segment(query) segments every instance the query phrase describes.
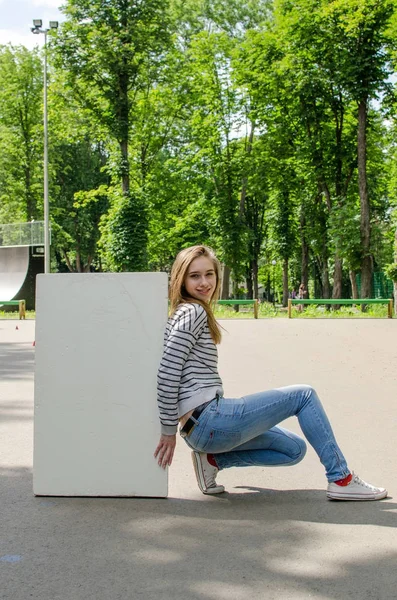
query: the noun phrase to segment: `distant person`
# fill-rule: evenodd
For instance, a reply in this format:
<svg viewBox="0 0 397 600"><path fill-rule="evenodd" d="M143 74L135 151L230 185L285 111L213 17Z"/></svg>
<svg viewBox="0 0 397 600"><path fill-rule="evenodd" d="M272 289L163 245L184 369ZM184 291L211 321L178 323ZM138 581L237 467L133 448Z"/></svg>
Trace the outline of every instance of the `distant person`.
<svg viewBox="0 0 397 600"><path fill-rule="evenodd" d="M301 283L299 287L298 294L298 298L302 299L307 298L307 294L308 295L306 287L304 283Z"/></svg>
<svg viewBox="0 0 397 600"><path fill-rule="evenodd" d="M299 287L298 294L298 298L301 299L306 299L308 295L308 293L304 283L301 283ZM298 309L301 313L303 310L305 305L301 304L299 306L298 304Z"/></svg>
<svg viewBox="0 0 397 600"><path fill-rule="evenodd" d="M293 288L290 294L290 298L293 299L294 299L298 296L297 295L295 288Z"/></svg>
<svg viewBox="0 0 397 600"><path fill-rule="evenodd" d="M170 290L171 315L167 323L164 340L164 350L158 374L158 402L161 425L161 436L154 455L163 469L172 464L179 420L181 435L191 450L198 485L203 494L218 494L224 492L224 486L215 481L219 470L235 467L264 466L291 466L301 462L306 452L306 443L301 437L279 426L279 423L292 416L297 417L305 437L314 449L324 467L328 483L326 497L336 500L378 500L387 496L387 490L366 483L350 470L334 436L330 423L315 390L310 385L293 385L236 398L225 398L221 379L218 373L218 360L217 345L221 340L221 330L214 316L213 309L219 296L220 284L220 265L213 251L205 246L195 246L182 250L177 256L171 271Z"/></svg>

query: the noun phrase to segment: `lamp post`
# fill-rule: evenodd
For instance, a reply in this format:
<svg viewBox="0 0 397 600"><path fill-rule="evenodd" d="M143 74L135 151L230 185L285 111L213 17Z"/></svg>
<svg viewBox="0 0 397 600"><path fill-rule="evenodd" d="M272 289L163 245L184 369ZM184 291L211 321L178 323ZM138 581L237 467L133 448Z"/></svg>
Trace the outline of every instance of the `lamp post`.
<svg viewBox="0 0 397 600"><path fill-rule="evenodd" d="M275 269L277 262L277 261L273 259L272 261L273 271L273 303L274 307L276 303L276 299L275 282Z"/></svg>
<svg viewBox="0 0 397 600"><path fill-rule="evenodd" d="M47 33L52 29L58 29L58 21L49 21L49 28L42 28L42 19L34 19L31 30L33 34L44 34L44 250L44 273L50 273L50 240L49 217L48 175L48 128L47 105Z"/></svg>

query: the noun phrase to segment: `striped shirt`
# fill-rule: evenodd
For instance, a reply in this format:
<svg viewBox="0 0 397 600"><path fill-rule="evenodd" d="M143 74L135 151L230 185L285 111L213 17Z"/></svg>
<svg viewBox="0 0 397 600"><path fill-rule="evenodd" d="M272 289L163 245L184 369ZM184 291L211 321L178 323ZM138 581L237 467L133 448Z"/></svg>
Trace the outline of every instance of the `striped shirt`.
<svg viewBox="0 0 397 600"><path fill-rule="evenodd" d="M218 359L217 349L209 331L206 311L200 304L192 303L184 303L179 306L174 314L168 320L164 337L164 350L158 373L157 384L157 395L160 417L162 434L171 435L176 434L179 418L188 412L219 395L223 395L222 381L219 376L217 367Z"/></svg>

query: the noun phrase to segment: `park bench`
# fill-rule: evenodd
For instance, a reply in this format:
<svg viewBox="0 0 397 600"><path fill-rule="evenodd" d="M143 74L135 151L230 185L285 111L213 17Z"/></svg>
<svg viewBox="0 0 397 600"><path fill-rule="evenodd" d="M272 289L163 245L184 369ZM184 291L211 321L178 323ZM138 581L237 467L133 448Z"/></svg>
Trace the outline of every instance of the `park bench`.
<svg viewBox="0 0 397 600"><path fill-rule="evenodd" d="M19 306L19 319L25 319L26 317L26 301L24 300L3 301L2 301L0 299L0 306L11 306L9 305Z"/></svg>
<svg viewBox="0 0 397 600"><path fill-rule="evenodd" d="M258 300L256 299L234 299L232 300L218 300L217 304L224 305L230 305L234 306L245 305L253 305L254 309L254 318L258 320Z"/></svg>
<svg viewBox="0 0 397 600"><path fill-rule="evenodd" d="M364 305L371 304L388 304L388 318L392 318L393 314L393 299L384 299L380 298L372 299L367 298L353 299L297 299L288 299L288 317L292 319L292 305L314 305L318 304L331 305L345 305L349 304L353 305L358 304Z"/></svg>

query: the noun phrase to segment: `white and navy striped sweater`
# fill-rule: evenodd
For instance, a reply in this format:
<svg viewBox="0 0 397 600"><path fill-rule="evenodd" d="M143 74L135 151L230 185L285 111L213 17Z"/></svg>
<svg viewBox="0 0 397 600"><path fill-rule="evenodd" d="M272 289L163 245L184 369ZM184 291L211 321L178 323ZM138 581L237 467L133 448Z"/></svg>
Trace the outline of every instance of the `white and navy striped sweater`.
<svg viewBox="0 0 397 600"><path fill-rule="evenodd" d="M222 382L219 376L217 367L218 357L217 349L209 331L206 311L200 304L192 303L186 303L180 305L167 323L164 338L164 350L158 373L158 401L162 434L171 435L176 434L179 418L191 410L212 399L217 395L223 396Z"/></svg>

